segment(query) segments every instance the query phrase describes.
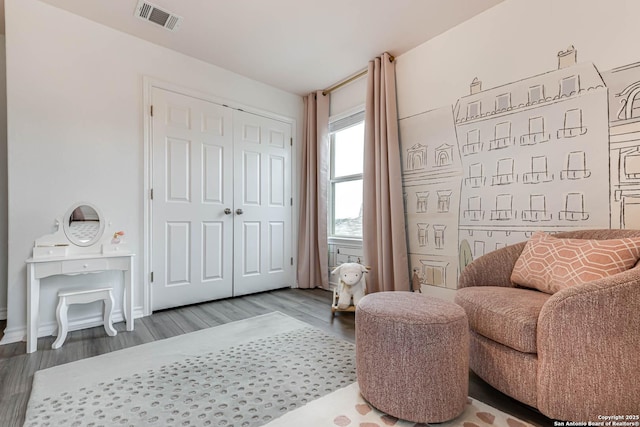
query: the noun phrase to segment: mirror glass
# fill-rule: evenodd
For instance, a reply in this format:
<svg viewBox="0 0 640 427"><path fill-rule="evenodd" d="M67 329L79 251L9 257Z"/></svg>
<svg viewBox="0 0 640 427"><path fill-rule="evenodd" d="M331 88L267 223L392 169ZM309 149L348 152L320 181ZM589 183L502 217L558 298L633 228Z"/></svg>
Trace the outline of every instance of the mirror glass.
<svg viewBox="0 0 640 427"><path fill-rule="evenodd" d="M97 242L101 239L104 229L104 220L97 207L87 203L80 203L73 206L67 213L63 219L63 226L65 234L72 243L78 246L89 246Z"/></svg>

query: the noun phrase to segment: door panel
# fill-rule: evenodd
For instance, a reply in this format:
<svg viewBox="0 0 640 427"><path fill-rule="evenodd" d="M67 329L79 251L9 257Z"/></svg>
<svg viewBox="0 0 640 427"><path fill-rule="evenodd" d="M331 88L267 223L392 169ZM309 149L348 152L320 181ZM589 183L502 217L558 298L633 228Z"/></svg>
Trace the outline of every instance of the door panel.
<svg viewBox="0 0 640 427"><path fill-rule="evenodd" d="M268 253L270 262L269 263L269 273L273 273L280 272L285 270L285 262L284 258L285 252L285 243L286 235L284 230L285 226L284 222L280 221L273 221L269 223L269 251Z"/></svg>
<svg viewBox="0 0 640 427"><path fill-rule="evenodd" d="M233 135L231 110L220 105L169 91L154 88L152 92L154 115L152 122L152 178L154 194L152 209L152 256L151 263L154 279L152 286L152 298L154 310L232 296L233 217L224 213L225 208L233 209L232 183Z"/></svg>
<svg viewBox="0 0 640 427"><path fill-rule="evenodd" d="M166 223L166 252L167 256L166 267L166 286L186 285L190 283L190 267L191 263L190 258L190 228L191 224L188 222L177 222L174 221Z"/></svg>
<svg viewBox="0 0 640 427"><path fill-rule="evenodd" d="M186 202L190 201L191 180L190 161L191 141L181 140L173 138L167 138L166 143L166 161L167 193L167 200L177 202Z"/></svg>
<svg viewBox="0 0 640 427"><path fill-rule="evenodd" d="M234 296L284 287L292 285L291 246L291 185L290 181L291 171L290 148L291 126L285 123L240 111L234 111L234 185L235 209L241 209L242 213L234 216L235 230L242 230L234 234L234 251L236 262L234 266Z"/></svg>
<svg viewBox="0 0 640 427"><path fill-rule="evenodd" d="M154 88L151 95L155 113L152 119L152 185L154 193L152 208L152 254L151 265L154 276L152 287L152 302L155 310L289 286L293 284L293 269L291 262L291 125L283 122L240 111L171 91Z"/></svg>

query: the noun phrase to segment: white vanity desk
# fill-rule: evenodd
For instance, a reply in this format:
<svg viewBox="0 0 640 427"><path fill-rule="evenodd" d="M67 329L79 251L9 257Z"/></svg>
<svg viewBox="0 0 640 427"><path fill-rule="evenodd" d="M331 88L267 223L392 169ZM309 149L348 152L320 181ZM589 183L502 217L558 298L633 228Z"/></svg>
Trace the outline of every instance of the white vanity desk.
<svg viewBox="0 0 640 427"><path fill-rule="evenodd" d="M124 276L124 288L123 309L127 331L132 331L134 327L133 309L134 303L133 293L134 287L134 254L129 252L125 245L114 244L111 235L105 232L105 220L97 207L87 203L80 203L73 206L62 219L62 226L55 233L36 239L32 257L26 260L27 268L27 341L26 352L31 353L37 351L40 299L40 279L58 275L73 275L95 273L106 271L122 271ZM79 215L83 219L76 219Z"/></svg>
<svg viewBox="0 0 640 427"><path fill-rule="evenodd" d="M134 267L133 260L134 254L86 254L47 258L30 258L26 260L27 268L27 354L37 351L39 301L40 297L40 279L56 275L73 275L115 270L124 271L124 289L123 310L126 323L126 330L131 332L134 328L133 309L133 287Z"/></svg>

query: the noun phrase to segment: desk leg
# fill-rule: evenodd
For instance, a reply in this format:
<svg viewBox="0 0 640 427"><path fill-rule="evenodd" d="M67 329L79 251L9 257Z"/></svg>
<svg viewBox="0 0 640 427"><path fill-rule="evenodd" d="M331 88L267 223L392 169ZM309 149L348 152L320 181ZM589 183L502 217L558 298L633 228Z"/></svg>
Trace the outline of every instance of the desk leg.
<svg viewBox="0 0 640 427"><path fill-rule="evenodd" d="M134 277L134 265L132 257L130 257L129 265L129 269L124 272L124 279L125 281L124 286L125 290L124 301L124 307L123 307L126 323L126 331L133 331L134 329L133 306L134 308L133 290L133 286L132 277Z"/></svg>
<svg viewBox="0 0 640 427"><path fill-rule="evenodd" d="M30 264L27 269L27 280L28 284L27 289L27 338L26 353L32 353L37 350L39 307L39 300L40 280L35 277L35 268L34 264Z"/></svg>

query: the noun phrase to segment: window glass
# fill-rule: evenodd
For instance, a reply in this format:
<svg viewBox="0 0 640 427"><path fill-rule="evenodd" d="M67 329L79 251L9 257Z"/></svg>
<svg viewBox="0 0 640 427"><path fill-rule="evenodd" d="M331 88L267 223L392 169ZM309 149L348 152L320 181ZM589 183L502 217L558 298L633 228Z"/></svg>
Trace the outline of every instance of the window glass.
<svg viewBox="0 0 640 427"><path fill-rule="evenodd" d="M337 132L334 135L334 159L333 176L337 178L357 174L362 174L363 170L364 134L364 121L358 124Z"/></svg>
<svg viewBox="0 0 640 427"><path fill-rule="evenodd" d="M363 200L362 179L339 182L333 183L334 228L333 233L335 236L358 237L362 237L362 210Z"/></svg>
<svg viewBox="0 0 640 427"><path fill-rule="evenodd" d="M362 111L353 115L339 119L330 123L331 147L331 154L330 158L331 168L329 191L329 237L362 239L363 173L364 151L364 115Z"/></svg>

